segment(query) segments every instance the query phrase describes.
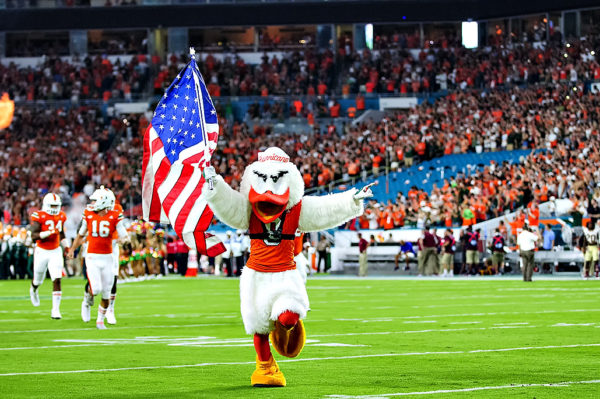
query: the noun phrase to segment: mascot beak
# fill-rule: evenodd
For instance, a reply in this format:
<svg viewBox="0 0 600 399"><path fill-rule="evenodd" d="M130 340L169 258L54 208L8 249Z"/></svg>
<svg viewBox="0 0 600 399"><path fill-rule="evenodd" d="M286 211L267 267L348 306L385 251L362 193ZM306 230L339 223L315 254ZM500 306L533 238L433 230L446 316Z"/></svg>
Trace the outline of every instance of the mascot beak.
<svg viewBox="0 0 600 399"><path fill-rule="evenodd" d="M280 195L274 194L273 192L269 191L259 194L251 186L249 194L249 200L256 215L263 223L269 223L275 220L284 212L289 200L290 192L289 187L284 194Z"/></svg>

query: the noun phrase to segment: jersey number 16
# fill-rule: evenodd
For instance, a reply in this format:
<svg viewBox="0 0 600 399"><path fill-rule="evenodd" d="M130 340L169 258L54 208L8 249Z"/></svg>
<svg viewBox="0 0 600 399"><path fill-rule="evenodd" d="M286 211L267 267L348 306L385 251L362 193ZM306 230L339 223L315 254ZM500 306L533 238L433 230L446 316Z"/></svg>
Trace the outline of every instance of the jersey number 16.
<svg viewBox="0 0 600 399"><path fill-rule="evenodd" d="M108 221L101 221L93 220L92 223L92 236L95 237L108 237L110 234L110 222Z"/></svg>

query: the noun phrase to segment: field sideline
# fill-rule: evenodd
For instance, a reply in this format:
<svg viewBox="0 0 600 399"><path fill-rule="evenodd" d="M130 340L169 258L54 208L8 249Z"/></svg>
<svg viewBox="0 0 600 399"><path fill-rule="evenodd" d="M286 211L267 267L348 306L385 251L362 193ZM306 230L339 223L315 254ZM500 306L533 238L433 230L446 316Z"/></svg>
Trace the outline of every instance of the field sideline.
<svg viewBox="0 0 600 399"><path fill-rule="evenodd" d="M0 397L5 398L184 398L379 398L386 397L503 398L507 397L540 398L600 398L600 282L565 279L539 280L527 284L515 278L478 278L449 280L317 277L307 281L312 310L305 321L309 342L298 358L288 359L275 355L288 382L285 388L260 389L249 386L255 354L250 337L245 335L239 313L238 280L220 278L162 279L120 285L116 306L118 325L101 332L95 329L96 302L90 323L82 323L80 316L83 279L63 280L62 320L50 320L51 284L47 279L40 289L42 305L34 309L29 302L28 281L0 281Z"/></svg>

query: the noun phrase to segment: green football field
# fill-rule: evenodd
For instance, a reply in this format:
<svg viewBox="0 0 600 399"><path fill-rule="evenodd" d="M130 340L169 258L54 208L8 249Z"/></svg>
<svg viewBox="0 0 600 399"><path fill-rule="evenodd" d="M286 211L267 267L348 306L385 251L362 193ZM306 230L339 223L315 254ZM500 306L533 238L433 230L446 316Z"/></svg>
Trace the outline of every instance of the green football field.
<svg viewBox="0 0 600 399"><path fill-rule="evenodd" d="M83 281L77 278L63 281L62 320L50 320L51 284L47 279L40 289L42 305L34 309L29 302L27 281L0 281L0 398L201 398L338 398L365 397L522 398L600 398L600 281L550 280L525 283L517 279L483 278L445 280L399 279L319 278L308 279L308 291L312 309L305 321L308 341L301 355L293 360L275 356L288 382L285 388L251 388L250 382L255 356L251 338L245 335L239 313L238 281L221 278L163 279L120 285L116 307L118 324L104 331L95 330L96 305L92 313L92 323L81 322L80 309Z"/></svg>

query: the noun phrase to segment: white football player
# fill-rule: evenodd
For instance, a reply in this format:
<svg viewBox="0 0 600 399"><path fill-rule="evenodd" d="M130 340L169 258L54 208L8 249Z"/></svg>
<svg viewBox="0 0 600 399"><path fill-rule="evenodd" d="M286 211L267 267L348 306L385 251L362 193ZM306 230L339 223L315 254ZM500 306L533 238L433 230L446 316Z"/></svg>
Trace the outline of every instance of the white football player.
<svg viewBox="0 0 600 399"><path fill-rule="evenodd" d="M60 244L62 238L64 247L66 243L63 231L63 226L66 220L66 215L61 209L62 204L59 196L50 192L43 199L41 211L34 212L31 216L31 238L36 242L34 252L33 278L30 289L30 296L32 304L37 307L40 303L38 291L38 287L43 283L47 270L53 282L52 305L51 317L54 319L61 319L60 304L62 295L61 286L61 280L64 264L63 251Z"/></svg>
<svg viewBox="0 0 600 399"><path fill-rule="evenodd" d="M104 321L109 302L110 294L114 281L114 263L112 243L113 239L113 233L117 230L119 238L128 241L129 237L123 222L123 217L122 213L112 209L110 195L106 189L100 187L90 197L90 204L84 212L84 216L77 236L68 254L68 258L73 258L74 252L83 242L87 236L88 245L85 259L89 284L89 291L82 303L82 319L87 323L91 318L90 313L93 296L100 294L102 299L98 309L98 314L96 325L97 329L106 329Z"/></svg>

